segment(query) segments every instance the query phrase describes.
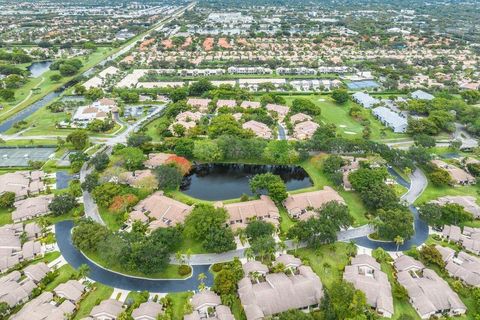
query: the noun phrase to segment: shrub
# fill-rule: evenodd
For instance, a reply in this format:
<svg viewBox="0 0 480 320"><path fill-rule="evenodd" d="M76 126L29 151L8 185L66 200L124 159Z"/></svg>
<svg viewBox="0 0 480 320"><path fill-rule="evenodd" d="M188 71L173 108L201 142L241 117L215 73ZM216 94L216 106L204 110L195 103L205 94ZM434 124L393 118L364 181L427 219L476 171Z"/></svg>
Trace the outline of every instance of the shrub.
<svg viewBox="0 0 480 320"><path fill-rule="evenodd" d="M211 268L213 272L217 272L221 271L223 267L223 263L215 263L217 264L213 264Z"/></svg>
<svg viewBox="0 0 480 320"><path fill-rule="evenodd" d="M191 272L191 267L187 265L180 265L178 268L178 274L181 276L185 276L190 274Z"/></svg>

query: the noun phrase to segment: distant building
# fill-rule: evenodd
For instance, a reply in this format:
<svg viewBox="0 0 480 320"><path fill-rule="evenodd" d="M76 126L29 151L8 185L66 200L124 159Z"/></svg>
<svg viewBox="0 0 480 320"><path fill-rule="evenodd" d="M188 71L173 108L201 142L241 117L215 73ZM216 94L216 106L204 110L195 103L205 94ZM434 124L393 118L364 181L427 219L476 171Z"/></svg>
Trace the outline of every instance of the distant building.
<svg viewBox="0 0 480 320"><path fill-rule="evenodd" d="M373 97L366 93L362 92L358 92L354 94L353 93L352 98L353 100L364 107L364 108L369 109L380 102L379 100Z"/></svg>
<svg viewBox="0 0 480 320"><path fill-rule="evenodd" d="M251 121L245 122L242 126L242 128L246 130L251 130L257 137L265 139L271 139L272 137L272 131L266 124L253 120L249 120Z"/></svg>
<svg viewBox="0 0 480 320"><path fill-rule="evenodd" d="M415 91L410 94L413 99L422 100L428 100L426 101L432 100L435 98L434 96L426 92L421 90L416 90L418 91Z"/></svg>
<svg viewBox="0 0 480 320"><path fill-rule="evenodd" d="M408 122L406 118L386 107L381 107L373 108L372 113L381 123L390 128L396 133L405 133L408 126Z"/></svg>
<svg viewBox="0 0 480 320"><path fill-rule="evenodd" d="M448 247L444 247L439 245L436 245L437 250L441 253L443 261L447 264L445 268L449 275L454 278L459 279L467 285L476 287L480 287L480 258L468 254L462 251L457 254L454 250Z"/></svg>
<svg viewBox="0 0 480 320"><path fill-rule="evenodd" d="M446 170L449 174L453 182L458 185L467 185L475 183L476 181L475 177L474 177L470 174L464 170L440 160L432 160L431 162L436 166L441 169Z"/></svg>
<svg viewBox="0 0 480 320"><path fill-rule="evenodd" d="M294 138L301 140L308 139L310 139L316 131L320 126L320 125L310 120L309 120L302 122L295 125L293 129L293 134Z"/></svg>

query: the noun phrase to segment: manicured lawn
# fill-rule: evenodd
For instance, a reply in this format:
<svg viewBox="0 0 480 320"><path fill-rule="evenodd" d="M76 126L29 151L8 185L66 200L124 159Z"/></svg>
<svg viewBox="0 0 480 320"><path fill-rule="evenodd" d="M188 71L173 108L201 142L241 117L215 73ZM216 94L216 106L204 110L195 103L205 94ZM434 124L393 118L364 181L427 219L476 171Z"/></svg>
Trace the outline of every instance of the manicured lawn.
<svg viewBox="0 0 480 320"><path fill-rule="evenodd" d="M314 184L314 186L310 188L295 191L294 193L323 189L324 186L332 186L332 184L322 172L323 161L327 155L325 154L321 154L310 159L302 163L301 165L307 172L311 178ZM350 214L354 217L354 226L360 226L368 223L369 221L365 215L367 211L362 202L357 192L347 191L340 187L337 190L344 199L350 210Z"/></svg>
<svg viewBox="0 0 480 320"><path fill-rule="evenodd" d="M351 101L349 101L343 105L339 105L332 100L330 96L324 95L311 95L300 95L284 96L289 106L295 98L303 98L308 99L320 107L321 111L320 120L325 123L334 123L337 127L337 132L344 137L353 138L358 138L362 137L363 127L360 122L353 118L349 114L350 108L356 104ZM396 138L401 138L406 135L394 133L389 129L384 126L373 116L369 110L363 109L362 115L366 119L370 121L371 135L371 140L376 140Z"/></svg>
<svg viewBox="0 0 480 320"><path fill-rule="evenodd" d="M184 276L180 276L178 273L178 265L168 265L163 271L147 274L137 270L135 271L129 271L125 270L117 261L107 261L96 253L87 253L83 252L88 256L88 258L100 265L113 271L133 276L149 278L156 279L185 279L190 275Z"/></svg>
<svg viewBox="0 0 480 320"><path fill-rule="evenodd" d="M296 253L293 249L291 253L303 260L307 260L309 264L317 275L319 276L324 286L328 288L332 286L334 282L342 279L345 266L349 263L349 259L347 255L347 247L349 244L341 242L322 246L317 249L304 248L296 250Z"/></svg>
<svg viewBox="0 0 480 320"><path fill-rule="evenodd" d="M182 238L182 244L181 242L179 249L176 251L179 251L186 254L187 250L190 250L192 254L198 254L207 253L207 252L203 247L200 241L199 241L187 236L184 234Z"/></svg>
<svg viewBox="0 0 480 320"><path fill-rule="evenodd" d="M172 302L173 320L183 320L183 318L185 314L185 305L186 305L193 294L194 293L188 292L182 292L178 293L169 293L167 296L171 298Z"/></svg>
<svg viewBox="0 0 480 320"><path fill-rule="evenodd" d="M75 315L74 320L79 320L84 318L88 316L95 305L96 306L100 301L104 300L109 299L113 292L113 288L107 286L97 282L92 285L92 289L82 301L80 302L78 310Z"/></svg>
<svg viewBox="0 0 480 320"><path fill-rule="evenodd" d="M289 217L287 210L283 207L279 207L280 216L281 218L280 229L283 235L286 235L288 231L295 223L296 222Z"/></svg>
<svg viewBox="0 0 480 320"><path fill-rule="evenodd" d="M0 226L7 225L5 224L10 224L13 222L11 216L12 209L10 209L0 208Z"/></svg>
<svg viewBox="0 0 480 320"><path fill-rule="evenodd" d="M103 208L99 206L98 209L101 216L103 220L109 229L113 231L117 231L122 227L124 223L123 221L123 217L121 214L111 213L105 208Z"/></svg>
<svg viewBox="0 0 480 320"><path fill-rule="evenodd" d="M69 280L74 278L76 273L76 270L72 268L69 264L66 264L58 269L58 276L50 283L46 286L45 290L47 291L51 291L59 285L59 284L67 282Z"/></svg>
<svg viewBox="0 0 480 320"><path fill-rule="evenodd" d="M480 204L480 187L474 185L470 186L442 187L435 186L430 181L423 194L416 200L415 204L421 204L438 198L439 197L450 195L455 196L461 196L468 195L476 197L477 200Z"/></svg>

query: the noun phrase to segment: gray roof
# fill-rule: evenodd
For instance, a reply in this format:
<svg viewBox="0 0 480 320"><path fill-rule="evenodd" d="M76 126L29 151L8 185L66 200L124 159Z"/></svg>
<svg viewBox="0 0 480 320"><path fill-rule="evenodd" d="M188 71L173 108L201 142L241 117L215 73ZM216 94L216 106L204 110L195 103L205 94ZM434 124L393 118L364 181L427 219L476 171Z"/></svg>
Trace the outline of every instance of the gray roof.
<svg viewBox="0 0 480 320"><path fill-rule="evenodd" d="M473 256L461 251L456 257L452 255L448 260L448 258L443 260L446 262L446 269L450 275L455 278L461 279L466 284L471 286L480 287L480 258Z"/></svg>
<svg viewBox="0 0 480 320"><path fill-rule="evenodd" d="M391 286L385 273L380 270L380 266L374 258L368 255L362 254L352 259L352 262L350 266L346 266L343 279L353 284L355 288L365 293L368 304L375 308L386 316L390 316L394 314L393 300L391 290Z"/></svg>
<svg viewBox="0 0 480 320"><path fill-rule="evenodd" d="M304 266L298 267L298 274L288 276L284 273L279 273L267 274L264 281L257 282L251 279L247 276L240 281L238 285L238 293L246 314L247 320L258 319L268 316L277 314L292 309L298 309L318 304L323 297L323 287L319 278L310 267Z"/></svg>
<svg viewBox="0 0 480 320"><path fill-rule="evenodd" d="M352 97L355 101L363 106L363 107L368 109L373 107L376 104L380 102L379 100L373 97L366 93L362 92L358 92L354 94L353 93Z"/></svg>
<svg viewBox="0 0 480 320"><path fill-rule="evenodd" d="M58 305L52 303L53 299L53 294L50 292L43 292L42 294L24 305L22 309L16 314L11 317L12 320L63 320L67 318L65 315L70 314L75 310L75 306L71 302L66 300L62 304Z"/></svg>
<svg viewBox="0 0 480 320"><path fill-rule="evenodd" d="M90 315L94 318L96 318L103 315L104 316L106 315L112 318L116 319L121 312L124 311L122 307L123 303L117 300L112 299L108 299L103 301L98 305L94 307L90 313Z"/></svg>
<svg viewBox="0 0 480 320"><path fill-rule="evenodd" d="M140 305L137 309L133 310L132 315L132 317L136 320L156 320L158 316L162 313L163 313L162 306L161 304L153 302L154 301L150 301L140 304Z"/></svg>
<svg viewBox="0 0 480 320"><path fill-rule="evenodd" d="M422 318L428 318L434 314L446 312L455 313L465 313L466 307L455 292L449 287L447 283L432 270L425 268L415 268L407 267L413 265L418 266L423 264L410 257L402 259L397 263L399 259L407 256L402 256L396 259L395 266L398 272L397 277L399 283L406 288L411 302L414 307Z"/></svg>
<svg viewBox="0 0 480 320"><path fill-rule="evenodd" d="M407 128L408 124L408 120L397 113L386 107L377 107L372 110L373 114L384 124L389 127L395 132L405 132Z"/></svg>
<svg viewBox="0 0 480 320"><path fill-rule="evenodd" d="M412 92L411 95L412 98L422 100L433 100L435 97L432 95L426 92L421 90L419 90Z"/></svg>
<svg viewBox="0 0 480 320"><path fill-rule="evenodd" d="M54 290L55 293L60 297L64 298L73 302L78 302L83 294L85 290L85 286L76 280L70 280L65 283L63 283L57 286Z"/></svg>
<svg viewBox="0 0 480 320"><path fill-rule="evenodd" d="M27 266L23 271L26 276L32 280L37 283L41 281L50 270L50 269L43 261L39 263Z"/></svg>

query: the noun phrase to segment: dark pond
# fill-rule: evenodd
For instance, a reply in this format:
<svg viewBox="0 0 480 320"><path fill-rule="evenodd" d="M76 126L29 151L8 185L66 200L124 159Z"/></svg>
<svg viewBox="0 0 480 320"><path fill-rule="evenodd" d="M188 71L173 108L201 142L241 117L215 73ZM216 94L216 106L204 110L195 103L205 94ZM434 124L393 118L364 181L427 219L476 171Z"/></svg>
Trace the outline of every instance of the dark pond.
<svg viewBox="0 0 480 320"><path fill-rule="evenodd" d="M259 165L235 164L201 164L195 166L191 173L185 177L182 183L181 190L188 195L200 199L214 201L238 198L243 194L252 195L249 185L249 179L255 175L270 172L280 176L286 184L287 190L295 190L312 186L313 184L310 178L303 168L295 166Z"/></svg>
<svg viewBox="0 0 480 320"><path fill-rule="evenodd" d="M42 61L40 62L35 62L31 64L28 68L31 74L31 77L35 78L40 76L44 73L49 70L49 68L52 63L52 61Z"/></svg>

